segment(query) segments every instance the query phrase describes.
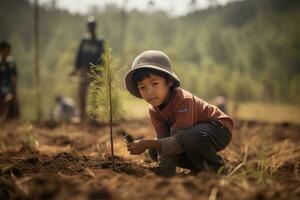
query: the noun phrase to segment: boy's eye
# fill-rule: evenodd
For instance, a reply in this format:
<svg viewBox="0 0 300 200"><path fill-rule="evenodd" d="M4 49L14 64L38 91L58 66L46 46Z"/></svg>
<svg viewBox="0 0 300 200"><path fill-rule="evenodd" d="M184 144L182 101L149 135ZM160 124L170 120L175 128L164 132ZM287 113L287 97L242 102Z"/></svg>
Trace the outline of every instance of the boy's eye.
<svg viewBox="0 0 300 200"><path fill-rule="evenodd" d="M141 90L145 89L145 87L143 86L139 86L138 89Z"/></svg>
<svg viewBox="0 0 300 200"><path fill-rule="evenodd" d="M158 82L154 82L154 83L151 84L155 86L158 85Z"/></svg>

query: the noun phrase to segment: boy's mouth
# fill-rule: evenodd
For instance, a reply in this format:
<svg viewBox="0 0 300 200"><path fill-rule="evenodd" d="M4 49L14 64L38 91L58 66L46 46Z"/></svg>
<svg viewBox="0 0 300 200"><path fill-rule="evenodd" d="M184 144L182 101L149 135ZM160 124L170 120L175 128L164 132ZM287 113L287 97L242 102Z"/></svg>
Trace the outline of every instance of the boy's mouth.
<svg viewBox="0 0 300 200"><path fill-rule="evenodd" d="M159 99L155 97L156 98L150 98L149 101L150 102L154 100Z"/></svg>

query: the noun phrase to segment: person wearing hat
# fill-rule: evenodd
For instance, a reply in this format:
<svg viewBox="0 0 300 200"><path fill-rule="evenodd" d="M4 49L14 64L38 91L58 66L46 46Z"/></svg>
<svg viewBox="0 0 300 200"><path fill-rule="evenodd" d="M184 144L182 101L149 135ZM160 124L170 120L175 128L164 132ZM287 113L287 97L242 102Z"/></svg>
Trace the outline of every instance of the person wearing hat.
<svg viewBox="0 0 300 200"><path fill-rule="evenodd" d="M75 67L71 74L72 77L77 74L79 75L80 79L79 92L78 90L79 103L80 115L82 121L86 118L86 102L88 87L92 79L88 77L88 73L90 70L92 64L97 65L101 65L103 62L101 57L104 52L104 40L97 38L96 31L96 22L94 16L89 16L87 22L87 27L88 35L81 40L75 63Z"/></svg>
<svg viewBox="0 0 300 200"><path fill-rule="evenodd" d="M180 87L180 81L176 74L171 70L171 62L168 56L162 51L148 50L143 52L134 59L131 70L126 74L125 83L127 90L133 95L144 100L149 103L149 112L151 121L156 133L156 139L147 139L135 140L127 145L127 149L131 154L136 155L143 153L146 149L153 160L158 162L158 166L154 171L158 174L164 176L173 176L176 172L176 166L190 169L192 174L197 173L202 170L217 171L224 165L224 161L217 153L225 148L229 143L232 136L233 120L219 109Z"/></svg>

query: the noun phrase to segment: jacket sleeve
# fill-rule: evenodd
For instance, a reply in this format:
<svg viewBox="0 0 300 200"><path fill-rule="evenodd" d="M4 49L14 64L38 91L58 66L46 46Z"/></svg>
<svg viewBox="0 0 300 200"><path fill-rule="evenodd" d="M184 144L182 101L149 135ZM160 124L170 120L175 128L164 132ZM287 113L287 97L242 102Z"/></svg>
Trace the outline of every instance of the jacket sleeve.
<svg viewBox="0 0 300 200"><path fill-rule="evenodd" d="M160 145L161 143L161 148L159 154L159 156L163 157L175 154L182 153L183 149L179 142L178 142L183 133L185 128L193 127L194 123L194 109L196 109L192 98L186 98L177 106L174 109L174 122L171 127L170 130L170 136L168 137L159 139Z"/></svg>
<svg viewBox="0 0 300 200"><path fill-rule="evenodd" d="M161 147L159 153L159 157L164 157L176 154L183 152L183 148L182 147L178 141L181 136L182 132L178 132L174 135L171 135L171 136L158 139L157 139L160 143Z"/></svg>
<svg viewBox="0 0 300 200"><path fill-rule="evenodd" d="M159 152L158 153L160 158L167 156L182 152L183 150L177 141L176 135L172 135L172 132L170 132L170 128L161 116L157 113L153 109L149 108L149 112L151 121L156 132L156 137L159 142L160 142L161 146L161 148Z"/></svg>

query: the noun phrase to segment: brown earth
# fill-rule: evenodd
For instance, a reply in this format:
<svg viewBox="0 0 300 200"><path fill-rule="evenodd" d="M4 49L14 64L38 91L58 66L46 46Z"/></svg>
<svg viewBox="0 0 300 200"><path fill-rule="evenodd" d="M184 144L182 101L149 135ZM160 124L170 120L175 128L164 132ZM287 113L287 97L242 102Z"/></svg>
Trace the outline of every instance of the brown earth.
<svg viewBox="0 0 300 200"><path fill-rule="evenodd" d="M217 174L202 172L193 176L183 169L177 169L178 173L175 177L169 178L156 176L151 170L155 165L146 154L138 156L131 156L126 150L126 146L122 139L121 132L131 133L136 138L153 137L153 130L148 120L137 120L118 123L114 128L115 168L112 167L112 160L109 154L110 147L108 141L108 127L104 125L98 126L65 124L57 126L53 124L45 123L41 125L22 123L8 123L0 126L0 199L141 199L275 199L300 199L300 125L286 123L278 124L261 123L253 121L237 121L232 142L225 150L220 153L226 161L227 165L223 173Z"/></svg>

